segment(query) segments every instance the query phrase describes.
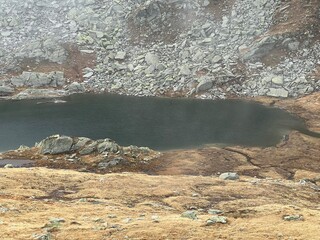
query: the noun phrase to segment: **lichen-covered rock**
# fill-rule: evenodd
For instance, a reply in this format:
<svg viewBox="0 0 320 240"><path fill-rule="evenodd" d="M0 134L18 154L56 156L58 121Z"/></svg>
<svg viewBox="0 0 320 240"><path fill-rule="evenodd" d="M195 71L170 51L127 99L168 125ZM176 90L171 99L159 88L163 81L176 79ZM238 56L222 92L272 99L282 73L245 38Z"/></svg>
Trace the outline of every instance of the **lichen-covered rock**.
<svg viewBox="0 0 320 240"><path fill-rule="evenodd" d="M40 153L45 154L57 154L66 153L70 152L73 142L73 140L72 138L67 136L53 135L41 141L39 145L38 145L40 148Z"/></svg>

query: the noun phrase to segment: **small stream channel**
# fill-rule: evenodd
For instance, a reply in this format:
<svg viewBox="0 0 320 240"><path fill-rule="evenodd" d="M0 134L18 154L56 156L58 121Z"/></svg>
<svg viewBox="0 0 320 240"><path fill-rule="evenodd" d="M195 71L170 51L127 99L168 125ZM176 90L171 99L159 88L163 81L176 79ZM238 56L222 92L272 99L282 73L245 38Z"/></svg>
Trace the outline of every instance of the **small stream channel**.
<svg viewBox="0 0 320 240"><path fill-rule="evenodd" d="M275 108L270 108L256 103L236 100L220 100L216 101L208 100L156 98L147 97L143 98L114 95L106 95L87 94L83 95L74 95L64 98L65 103L55 103L45 100L11 101L0 101L0 152L17 148L21 145L33 146L35 142L53 134L63 134L71 136L85 136L93 139L110 138L122 145L130 145L147 146L154 149L161 150L195 147L205 144L215 144L253 146L265 147L275 145L291 130L305 128L303 122L285 111Z"/></svg>

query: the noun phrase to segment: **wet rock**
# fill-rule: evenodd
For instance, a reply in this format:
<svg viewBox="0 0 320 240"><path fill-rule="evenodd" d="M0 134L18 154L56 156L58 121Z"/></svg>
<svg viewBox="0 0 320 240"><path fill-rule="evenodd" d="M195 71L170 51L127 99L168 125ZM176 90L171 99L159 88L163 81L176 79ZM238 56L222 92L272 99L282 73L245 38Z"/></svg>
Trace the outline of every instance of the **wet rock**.
<svg viewBox="0 0 320 240"><path fill-rule="evenodd" d="M268 92L267 91L267 96L278 97L287 98L289 94L289 93L286 89L280 88L270 88Z"/></svg>
<svg viewBox="0 0 320 240"><path fill-rule="evenodd" d="M0 86L0 96L8 96L13 94L15 90L13 90L15 89L8 86Z"/></svg>
<svg viewBox="0 0 320 240"><path fill-rule="evenodd" d="M193 220L197 219L197 211L193 210L189 210L184 212L180 215L182 216L180 217L189 218Z"/></svg>
<svg viewBox="0 0 320 240"><path fill-rule="evenodd" d="M40 153L43 154L55 154L66 153L70 152L73 143L73 139L72 138L67 136L53 135L41 141L38 146L40 149Z"/></svg>
<svg viewBox="0 0 320 240"><path fill-rule="evenodd" d="M226 224L228 221L226 217L222 216L213 216L209 218L206 222L206 224L207 226L212 225L218 223Z"/></svg>
<svg viewBox="0 0 320 240"><path fill-rule="evenodd" d="M239 179L239 175L237 173L231 172L228 172L220 174L219 178L225 180L237 180Z"/></svg>

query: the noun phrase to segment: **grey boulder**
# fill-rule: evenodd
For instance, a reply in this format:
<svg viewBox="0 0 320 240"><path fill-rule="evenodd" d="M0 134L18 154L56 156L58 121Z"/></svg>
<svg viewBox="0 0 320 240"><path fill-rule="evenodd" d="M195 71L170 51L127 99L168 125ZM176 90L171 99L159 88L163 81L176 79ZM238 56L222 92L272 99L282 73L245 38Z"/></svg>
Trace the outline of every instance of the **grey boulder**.
<svg viewBox="0 0 320 240"><path fill-rule="evenodd" d="M71 148L73 144L73 140L72 138L67 136L53 135L41 141L39 145L40 149L40 153L45 154L58 154L70 152Z"/></svg>

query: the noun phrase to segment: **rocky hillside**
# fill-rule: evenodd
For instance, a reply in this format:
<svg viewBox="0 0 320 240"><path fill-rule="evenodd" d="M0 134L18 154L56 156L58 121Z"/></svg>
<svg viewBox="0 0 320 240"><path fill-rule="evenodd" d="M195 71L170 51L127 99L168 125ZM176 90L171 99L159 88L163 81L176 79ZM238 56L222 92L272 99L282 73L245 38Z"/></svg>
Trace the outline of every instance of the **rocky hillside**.
<svg viewBox="0 0 320 240"><path fill-rule="evenodd" d="M46 96L49 92L42 92L44 88L51 88L50 97L85 91L110 92L142 96L149 95L169 95L192 96L203 98L225 98L237 96L257 96L296 97L319 90L319 61L320 46L319 42L320 4L318 0L292 0L288 1L272 0L195 0L142 0L136 1L94 0L38 1L0 0L0 96L10 96L22 92L13 98L19 99Z"/></svg>

